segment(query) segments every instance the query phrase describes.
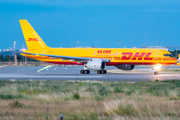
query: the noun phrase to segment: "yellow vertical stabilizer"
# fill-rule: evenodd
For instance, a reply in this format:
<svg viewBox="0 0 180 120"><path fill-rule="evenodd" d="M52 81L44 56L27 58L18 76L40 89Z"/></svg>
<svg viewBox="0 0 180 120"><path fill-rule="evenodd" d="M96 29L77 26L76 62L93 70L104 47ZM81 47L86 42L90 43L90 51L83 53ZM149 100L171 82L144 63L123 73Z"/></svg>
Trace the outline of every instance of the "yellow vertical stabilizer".
<svg viewBox="0 0 180 120"><path fill-rule="evenodd" d="M48 47L43 41L37 33L29 23L27 20L19 20L21 27L24 37L28 50L32 50L41 49L48 48Z"/></svg>

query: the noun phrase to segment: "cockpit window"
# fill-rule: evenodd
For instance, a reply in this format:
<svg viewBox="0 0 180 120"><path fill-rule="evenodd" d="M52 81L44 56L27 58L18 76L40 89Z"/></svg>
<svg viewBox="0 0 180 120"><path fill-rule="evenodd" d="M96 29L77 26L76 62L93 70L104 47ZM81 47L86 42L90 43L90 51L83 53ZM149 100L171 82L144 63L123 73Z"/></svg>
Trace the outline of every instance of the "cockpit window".
<svg viewBox="0 0 180 120"><path fill-rule="evenodd" d="M165 54L162 56L169 57L173 57L173 55L171 54Z"/></svg>

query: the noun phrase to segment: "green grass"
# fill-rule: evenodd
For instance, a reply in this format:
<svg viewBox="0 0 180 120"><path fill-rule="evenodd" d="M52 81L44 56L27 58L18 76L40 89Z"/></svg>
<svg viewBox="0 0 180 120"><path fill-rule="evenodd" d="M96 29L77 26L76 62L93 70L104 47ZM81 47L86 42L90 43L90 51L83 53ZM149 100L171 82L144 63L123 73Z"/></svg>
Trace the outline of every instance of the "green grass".
<svg viewBox="0 0 180 120"><path fill-rule="evenodd" d="M158 81L160 80L152 81L129 82L125 81L115 81L111 82L107 81L16 81L0 80L0 101L7 102L5 105L1 103L0 107L5 106L4 109L8 109L10 111L14 109L21 110L22 113L25 110L33 111L37 109L39 113L28 115L33 117L35 119L44 119L49 120L54 118L58 118L58 114L63 113L67 119L72 120L82 120L86 119L91 120L98 120L100 116L102 120L108 120L113 119L114 116L131 117L127 119L135 118L137 117L141 118L141 115L145 119L149 117L156 117L165 116L169 117L180 116L178 112L180 109L174 103L179 104L180 96L180 81L176 80ZM173 104L168 108L174 107L174 110L168 110L166 109L169 104ZM49 113L45 111L48 107L49 105ZM21 113L16 113L17 117ZM55 114L54 112L59 113ZM162 104L160 103L165 102ZM52 112L50 111L55 110Z"/></svg>
<svg viewBox="0 0 180 120"><path fill-rule="evenodd" d="M76 93L73 93L73 98L76 99L80 99L80 95L77 91Z"/></svg>
<svg viewBox="0 0 180 120"><path fill-rule="evenodd" d="M79 93L82 92L89 92L94 96L98 96L107 97L112 95L110 94L118 93L122 93L128 95L130 95L134 93L136 94L140 94L149 93L155 96L171 96L172 91L174 91L176 95L176 97L180 97L180 81L176 80L171 80L173 81L158 81L150 82L152 81L146 82L127 82L123 81L119 82L93 82L63 81L0 81L0 99L18 99L31 97L42 94L47 95L51 95L52 93L61 94L74 94L73 98L77 99L81 99Z"/></svg>
<svg viewBox="0 0 180 120"><path fill-rule="evenodd" d="M14 101L8 105L12 108L22 108L23 106L23 104L16 100L17 101Z"/></svg>
<svg viewBox="0 0 180 120"><path fill-rule="evenodd" d="M23 95L19 94L19 95L5 94L0 94L0 99L19 99L24 98Z"/></svg>
<svg viewBox="0 0 180 120"><path fill-rule="evenodd" d="M126 104L128 105L119 105L117 110L114 110L115 113L119 115L134 115L134 116L138 114L140 112L134 108L133 107L131 104Z"/></svg>

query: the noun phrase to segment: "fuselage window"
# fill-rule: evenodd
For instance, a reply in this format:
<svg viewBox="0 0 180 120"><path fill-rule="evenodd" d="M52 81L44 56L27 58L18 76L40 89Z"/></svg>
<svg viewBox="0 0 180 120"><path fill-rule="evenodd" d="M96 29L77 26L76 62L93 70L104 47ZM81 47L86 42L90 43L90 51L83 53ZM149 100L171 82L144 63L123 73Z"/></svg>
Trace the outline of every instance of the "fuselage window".
<svg viewBox="0 0 180 120"><path fill-rule="evenodd" d="M171 54L165 54L162 56L169 57L173 57L173 55Z"/></svg>

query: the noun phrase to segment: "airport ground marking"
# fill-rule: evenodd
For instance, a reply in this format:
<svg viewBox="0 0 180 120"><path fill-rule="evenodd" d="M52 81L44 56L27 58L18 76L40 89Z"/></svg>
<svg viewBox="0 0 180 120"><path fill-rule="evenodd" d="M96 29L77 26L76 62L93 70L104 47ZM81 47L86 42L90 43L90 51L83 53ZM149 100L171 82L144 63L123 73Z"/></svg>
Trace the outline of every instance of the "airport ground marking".
<svg viewBox="0 0 180 120"><path fill-rule="evenodd" d="M54 65L49 65L43 68L38 70L37 72L39 72L45 69L49 70L47 69L53 66Z"/></svg>

